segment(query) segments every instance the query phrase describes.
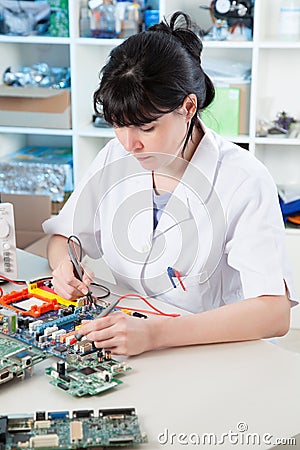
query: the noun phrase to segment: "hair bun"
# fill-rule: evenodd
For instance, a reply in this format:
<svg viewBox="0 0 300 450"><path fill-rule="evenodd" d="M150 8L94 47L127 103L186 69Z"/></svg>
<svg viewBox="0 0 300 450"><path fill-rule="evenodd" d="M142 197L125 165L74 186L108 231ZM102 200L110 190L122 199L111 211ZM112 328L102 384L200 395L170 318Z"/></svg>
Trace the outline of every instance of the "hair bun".
<svg viewBox="0 0 300 450"><path fill-rule="evenodd" d="M183 47L199 62L203 46L201 40L197 34L196 34L199 28L196 24L192 22L189 15L181 11L177 11L171 16L170 23L167 23L166 19L158 24L152 26L148 30L157 31L162 31L172 35L180 42Z"/></svg>

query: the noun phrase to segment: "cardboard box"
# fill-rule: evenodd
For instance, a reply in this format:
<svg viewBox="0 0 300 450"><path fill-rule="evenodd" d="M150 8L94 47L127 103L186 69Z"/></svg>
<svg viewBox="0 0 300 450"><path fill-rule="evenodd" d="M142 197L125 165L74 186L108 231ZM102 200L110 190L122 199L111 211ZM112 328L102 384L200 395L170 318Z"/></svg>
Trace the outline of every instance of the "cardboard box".
<svg viewBox="0 0 300 450"><path fill-rule="evenodd" d="M62 129L67 129L71 128L71 98L69 89L55 89L41 88L33 86L27 87L15 87L4 85L0 85L0 125L5 126L13 126L36 127Z"/></svg>
<svg viewBox="0 0 300 450"><path fill-rule="evenodd" d="M39 195L13 194L2 194L1 197L2 202L8 202L13 204L14 208L16 239L17 248L23 249L40 239L45 237L42 227L42 223L51 216L51 200L49 196Z"/></svg>
<svg viewBox="0 0 300 450"><path fill-rule="evenodd" d="M246 82L247 83L235 83L231 85L231 87L238 88L240 91L240 104L239 125L239 134L249 134L250 107L250 94L251 84Z"/></svg>

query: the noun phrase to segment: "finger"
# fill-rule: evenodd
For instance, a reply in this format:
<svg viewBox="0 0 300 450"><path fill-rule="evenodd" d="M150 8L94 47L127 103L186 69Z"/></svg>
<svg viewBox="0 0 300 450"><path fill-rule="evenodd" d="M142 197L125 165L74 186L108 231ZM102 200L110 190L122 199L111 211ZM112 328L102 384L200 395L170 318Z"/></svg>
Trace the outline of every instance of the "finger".
<svg viewBox="0 0 300 450"><path fill-rule="evenodd" d="M87 284L89 285L93 280L94 276L94 272L90 269L85 266L84 268L82 264L81 266L83 270L83 277L82 281Z"/></svg>
<svg viewBox="0 0 300 450"><path fill-rule="evenodd" d="M129 354L128 350L122 345L120 345L118 341L114 338L108 340L99 342L94 342L95 347L101 349L110 349L113 354L116 355L121 355L128 356Z"/></svg>
<svg viewBox="0 0 300 450"><path fill-rule="evenodd" d="M69 299L81 297L83 294L81 290L77 289L77 287L70 284L68 284L64 281L60 280L62 279L53 278L52 282L54 291L59 295L64 298Z"/></svg>
<svg viewBox="0 0 300 450"><path fill-rule="evenodd" d="M98 343L102 343L102 342L114 339L115 337L113 333L110 328L108 328L98 331L93 331L86 334L85 336L88 341Z"/></svg>
<svg viewBox="0 0 300 450"><path fill-rule="evenodd" d="M80 329L80 334L85 335L93 331L99 331L103 329L108 328L120 321L120 316L122 316L125 314L118 312L116 312L102 318L92 320L84 322L84 324Z"/></svg>

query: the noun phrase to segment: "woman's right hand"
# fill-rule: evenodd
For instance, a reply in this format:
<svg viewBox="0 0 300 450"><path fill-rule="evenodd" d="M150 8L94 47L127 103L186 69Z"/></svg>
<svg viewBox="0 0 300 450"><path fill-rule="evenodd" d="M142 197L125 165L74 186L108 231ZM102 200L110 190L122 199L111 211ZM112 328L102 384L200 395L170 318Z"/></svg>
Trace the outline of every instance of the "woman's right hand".
<svg viewBox="0 0 300 450"><path fill-rule="evenodd" d="M53 287L55 292L62 297L68 300L77 298L87 294L88 292L88 287L92 281L91 278L83 268L83 280L81 281L75 277L74 272L73 264L67 255L52 272L53 279L52 280Z"/></svg>

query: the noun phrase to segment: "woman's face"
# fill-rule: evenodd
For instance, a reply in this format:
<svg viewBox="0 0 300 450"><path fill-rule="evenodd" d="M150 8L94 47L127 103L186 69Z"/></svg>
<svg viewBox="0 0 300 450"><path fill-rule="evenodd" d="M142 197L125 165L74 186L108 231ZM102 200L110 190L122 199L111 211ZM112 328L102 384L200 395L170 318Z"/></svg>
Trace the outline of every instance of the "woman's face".
<svg viewBox="0 0 300 450"><path fill-rule="evenodd" d="M183 147L188 130L190 119L190 113L186 110L185 101L183 105L180 109L170 113L166 113L156 120L150 123L139 127L135 126L121 127L115 127L115 132L118 139L124 148L136 158L145 169L152 170L156 170L171 165L177 157L181 157L181 151Z"/></svg>

